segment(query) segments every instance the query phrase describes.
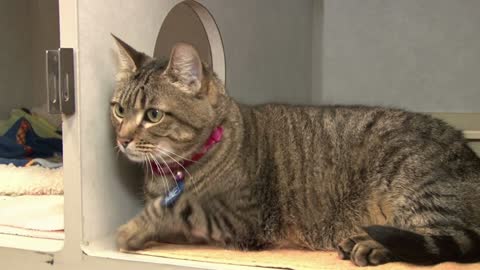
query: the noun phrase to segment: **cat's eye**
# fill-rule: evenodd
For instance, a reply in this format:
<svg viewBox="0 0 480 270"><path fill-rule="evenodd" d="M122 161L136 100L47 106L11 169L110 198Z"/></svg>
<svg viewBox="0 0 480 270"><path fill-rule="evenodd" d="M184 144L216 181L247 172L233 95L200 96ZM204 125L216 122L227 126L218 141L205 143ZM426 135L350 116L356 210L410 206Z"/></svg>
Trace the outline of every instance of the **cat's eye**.
<svg viewBox="0 0 480 270"><path fill-rule="evenodd" d="M145 115L145 120L146 120L152 123L157 123L161 121L164 115L165 114L161 111L156 109L148 109Z"/></svg>
<svg viewBox="0 0 480 270"><path fill-rule="evenodd" d="M125 110L121 105L117 103L117 104L114 105L114 112L117 117L122 118L123 118L125 114Z"/></svg>

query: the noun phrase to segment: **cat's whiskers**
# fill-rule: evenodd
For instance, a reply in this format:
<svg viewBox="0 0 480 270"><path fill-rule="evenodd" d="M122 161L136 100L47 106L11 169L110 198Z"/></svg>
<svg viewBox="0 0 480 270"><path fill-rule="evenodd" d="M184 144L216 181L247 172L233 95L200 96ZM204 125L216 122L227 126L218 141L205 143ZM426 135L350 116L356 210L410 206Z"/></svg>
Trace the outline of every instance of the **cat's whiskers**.
<svg viewBox="0 0 480 270"><path fill-rule="evenodd" d="M150 156L155 163L157 167L162 173L162 178L167 184L167 188L170 189L170 187L166 172L163 169L159 162L152 153L150 153Z"/></svg>
<svg viewBox="0 0 480 270"><path fill-rule="evenodd" d="M156 149L161 151L175 155L177 157L182 159L183 160L189 161L195 163L200 163L202 162L192 160L184 157L173 152L162 148L158 146L157 145Z"/></svg>
<svg viewBox="0 0 480 270"><path fill-rule="evenodd" d="M157 162L154 161L157 167L161 170L162 170L162 177L161 177L165 190L165 191L169 190L168 180L165 177L163 171L159 166ZM154 173L152 165L150 161L150 157L151 157L152 160L154 160L153 154L151 153L147 153L147 156L150 156L149 158L149 165L151 169L152 174L152 178L154 177Z"/></svg>
<svg viewBox="0 0 480 270"><path fill-rule="evenodd" d="M153 161L156 165L158 169L162 172L162 180L167 183L167 188L170 189L168 182L169 182L167 178L166 179L166 174L162 167L159 163L159 162L152 153L149 153L150 156Z"/></svg>
<svg viewBox="0 0 480 270"><path fill-rule="evenodd" d="M148 170L149 168L152 174L152 178L154 174L153 175L153 170L150 163L150 158L149 160L148 154L145 154L143 158L144 160L145 165L146 164L147 168L146 172L148 177Z"/></svg>
<svg viewBox="0 0 480 270"><path fill-rule="evenodd" d="M176 163L183 168L184 171L189 175L193 185L196 193L198 194L198 191L194 181L194 179L193 177L190 173L181 163L171 156L166 152L161 151L163 150L158 149L161 153L166 155Z"/></svg>
<svg viewBox="0 0 480 270"><path fill-rule="evenodd" d="M178 189L178 185L177 181L174 180L176 179L175 175L168 165L169 164L165 161L166 160L162 158L160 154L158 157L160 158L163 164L167 167L173 178L175 183L177 186Z"/></svg>
<svg viewBox="0 0 480 270"><path fill-rule="evenodd" d="M149 162L147 154L146 156L145 154L142 158L143 162L142 164L142 168L145 168L147 176L148 178L148 170L149 164L148 164ZM147 196L146 192L146 189L143 189L143 194L142 201L145 205ZM147 168L144 167L146 166ZM152 172L153 174L153 171Z"/></svg>

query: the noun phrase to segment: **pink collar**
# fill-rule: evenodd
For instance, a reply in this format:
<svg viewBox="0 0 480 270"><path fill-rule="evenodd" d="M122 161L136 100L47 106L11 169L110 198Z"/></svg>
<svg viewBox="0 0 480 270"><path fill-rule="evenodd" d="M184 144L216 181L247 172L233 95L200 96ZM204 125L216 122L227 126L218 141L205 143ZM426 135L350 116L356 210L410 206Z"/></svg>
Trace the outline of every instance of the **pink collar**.
<svg viewBox="0 0 480 270"><path fill-rule="evenodd" d="M207 140L203 146L201 151L196 153L188 160L179 161L180 165L176 163L168 164L168 166L158 166L157 163L153 162L150 163L154 173L158 175L168 175L173 172L177 175L183 175L182 171L188 166L199 160L216 144L220 142L223 136L223 131L224 131L222 126L217 126L212 132L210 136Z"/></svg>

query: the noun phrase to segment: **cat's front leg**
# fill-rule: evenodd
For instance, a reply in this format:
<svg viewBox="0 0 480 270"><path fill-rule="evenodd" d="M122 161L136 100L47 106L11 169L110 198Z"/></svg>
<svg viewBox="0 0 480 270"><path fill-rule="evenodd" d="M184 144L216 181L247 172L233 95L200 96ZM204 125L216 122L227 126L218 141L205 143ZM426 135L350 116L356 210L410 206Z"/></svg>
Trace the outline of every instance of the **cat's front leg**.
<svg viewBox="0 0 480 270"><path fill-rule="evenodd" d="M150 241L154 241L174 243L194 243L203 242L243 249L257 249L264 243L258 240L258 215L254 208L245 208L243 204L236 205L237 200L228 200L222 196L211 196L208 201L199 200L196 196L188 196L184 194L173 205L165 206L162 198L155 199L146 205L142 212L129 222L119 228L117 236L118 248L126 250L136 250L144 248L145 244Z"/></svg>
<svg viewBox="0 0 480 270"><path fill-rule="evenodd" d="M141 212L127 223L118 228L116 238L117 247L123 250L138 250L144 248L146 243L150 241L158 240L161 235L174 235L179 233L178 227L174 226L173 221L169 216L169 210L162 205L163 197L159 197L152 200L148 200L145 206Z"/></svg>
<svg viewBox="0 0 480 270"><path fill-rule="evenodd" d="M165 205L164 201L164 197L158 197L152 200L148 200L143 210L135 217L125 224L119 227L116 238L117 246L122 250L137 250L145 248L145 244L150 241L176 243L182 244L191 243L205 242L205 237L199 237L192 232L205 230L200 229L206 223L198 217L198 212L194 213L193 208L201 208L200 203L195 199L185 194L174 203L170 205Z"/></svg>
<svg viewBox="0 0 480 270"><path fill-rule="evenodd" d="M127 223L119 227L117 231L116 239L117 247L122 250L138 250L143 248L146 242L150 239L153 234L151 227L151 225L143 223L138 216L131 220Z"/></svg>

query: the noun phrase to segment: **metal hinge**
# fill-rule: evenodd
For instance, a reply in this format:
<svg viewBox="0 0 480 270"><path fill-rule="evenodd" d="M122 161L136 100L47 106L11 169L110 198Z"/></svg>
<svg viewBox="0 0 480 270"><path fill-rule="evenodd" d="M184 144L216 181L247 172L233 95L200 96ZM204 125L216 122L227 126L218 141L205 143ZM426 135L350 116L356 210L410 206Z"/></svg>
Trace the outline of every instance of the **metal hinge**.
<svg viewBox="0 0 480 270"><path fill-rule="evenodd" d="M48 102L48 111L52 114L61 114L61 113L69 115L75 113L75 88L74 65L74 58L73 49L69 48L60 48L57 50L46 50L46 79Z"/></svg>

